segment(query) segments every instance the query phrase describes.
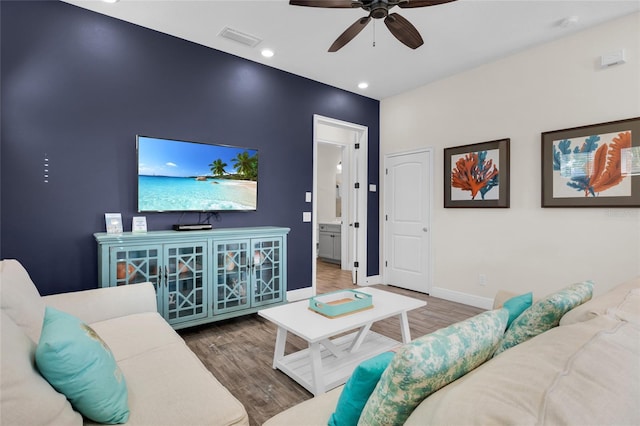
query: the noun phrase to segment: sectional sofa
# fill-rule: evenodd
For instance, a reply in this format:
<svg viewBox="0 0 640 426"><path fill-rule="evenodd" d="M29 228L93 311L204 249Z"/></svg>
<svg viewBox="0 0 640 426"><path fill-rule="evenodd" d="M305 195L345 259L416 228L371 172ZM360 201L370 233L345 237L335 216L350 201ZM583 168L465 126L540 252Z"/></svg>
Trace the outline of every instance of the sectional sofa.
<svg viewBox="0 0 640 426"><path fill-rule="evenodd" d="M415 376L422 376L426 360L415 357L415 352L400 350L384 370L371 395L364 403L358 425L370 426L382 424L431 425L513 425L636 425L640 424L640 277L624 283L604 294L587 301L582 300L549 329L536 335L535 330L520 343L506 346L500 353L488 359L459 378L449 377L450 383L423 398L405 419L398 420L397 415L412 396L404 387L402 393L397 390L415 378L401 371L398 362L393 362L403 353L403 358L415 361ZM344 403L340 396L351 383L301 403L269 419L264 426L325 425L356 424L335 421L338 405ZM536 301L521 314L549 301L551 295ZM510 331L497 338L499 348ZM501 311L496 309L493 314L482 313L496 319ZM519 317L512 323L528 324ZM491 331L481 330L478 334L489 335ZM429 336L423 336L410 344L422 339L428 342ZM440 335L452 336L451 330Z"/></svg>
<svg viewBox="0 0 640 426"><path fill-rule="evenodd" d="M150 283L98 289L41 297L25 269L16 260L2 260L0 264L1 349L0 394L0 425L50 425L55 426L105 423L123 423L127 425L248 425L249 421L244 407L205 367L180 337L157 312L155 291ZM81 368L72 374L65 371L64 366L79 361ZM110 368L104 378L96 369L104 365Z"/></svg>

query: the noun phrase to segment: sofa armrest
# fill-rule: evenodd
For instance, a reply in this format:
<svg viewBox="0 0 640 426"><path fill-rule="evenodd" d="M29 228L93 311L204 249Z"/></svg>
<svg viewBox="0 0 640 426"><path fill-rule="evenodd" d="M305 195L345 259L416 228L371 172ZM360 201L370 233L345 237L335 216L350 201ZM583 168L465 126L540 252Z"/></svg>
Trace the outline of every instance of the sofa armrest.
<svg viewBox="0 0 640 426"><path fill-rule="evenodd" d="M57 294L42 297L43 302L48 305L71 314L89 324L105 320L143 312L157 312L157 302L155 290L152 283L143 283L114 287L109 287L73 292Z"/></svg>

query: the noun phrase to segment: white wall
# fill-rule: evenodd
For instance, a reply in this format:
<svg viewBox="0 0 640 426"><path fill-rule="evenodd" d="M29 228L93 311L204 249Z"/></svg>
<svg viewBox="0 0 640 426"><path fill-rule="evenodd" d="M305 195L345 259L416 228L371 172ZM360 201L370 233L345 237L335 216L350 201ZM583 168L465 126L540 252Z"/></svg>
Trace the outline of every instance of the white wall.
<svg viewBox="0 0 640 426"><path fill-rule="evenodd" d="M434 272L433 295L466 302L490 301L500 288L523 292L533 290L535 295L542 296L568 284L587 279L595 280L597 294L640 273L640 208L541 208L541 132L550 131L640 116L640 14L634 14L500 60L382 101L381 106L381 155L424 147L434 147L434 195L432 239ZM493 140L511 138L511 200L509 209L443 209L443 148ZM598 62L601 55L622 48L626 49L627 64L600 70ZM487 286L478 286L478 274L486 274Z"/></svg>

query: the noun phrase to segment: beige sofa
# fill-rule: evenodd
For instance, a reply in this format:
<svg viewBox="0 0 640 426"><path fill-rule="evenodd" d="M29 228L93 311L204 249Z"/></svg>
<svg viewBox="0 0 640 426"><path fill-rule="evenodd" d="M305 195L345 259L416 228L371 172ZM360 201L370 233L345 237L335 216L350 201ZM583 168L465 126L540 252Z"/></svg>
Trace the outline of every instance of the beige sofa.
<svg viewBox="0 0 640 426"><path fill-rule="evenodd" d="M636 278L566 313L558 326L499 354L464 376L427 397L408 418L406 425L540 425L636 425L640 424L640 278ZM336 406L342 386L327 393L301 403L269 419L264 426L326 425Z"/></svg>
<svg viewBox="0 0 640 426"><path fill-rule="evenodd" d="M249 425L248 416L242 404L209 372L181 338L157 312L154 287L149 283L91 290L41 297L22 265L14 260L2 260L0 264L1 352L0 425L79 425L93 423L76 412L64 396L56 391L39 373L34 362L34 354L41 330L46 305L76 316L89 325L107 343L126 380L130 414L126 425Z"/></svg>

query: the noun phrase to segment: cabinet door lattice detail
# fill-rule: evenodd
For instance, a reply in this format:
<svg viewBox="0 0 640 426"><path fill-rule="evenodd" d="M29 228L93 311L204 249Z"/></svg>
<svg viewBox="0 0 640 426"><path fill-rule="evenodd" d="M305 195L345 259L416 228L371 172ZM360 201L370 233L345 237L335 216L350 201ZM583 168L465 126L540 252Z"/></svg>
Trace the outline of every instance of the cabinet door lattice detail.
<svg viewBox="0 0 640 426"><path fill-rule="evenodd" d="M164 311L166 319L171 323L207 316L207 306L206 275L207 271L206 260L206 242L189 246L181 245L167 246L165 256L165 294L164 298L166 305Z"/></svg>
<svg viewBox="0 0 640 426"><path fill-rule="evenodd" d="M158 294L158 288L161 278L159 264L160 266L160 255L161 251L160 247L134 247L112 247L110 255L115 261L110 263L110 276L115 278L111 284L116 286L133 284L145 282L151 282L156 290L156 294ZM158 296L158 307L162 302Z"/></svg>
<svg viewBox="0 0 640 426"><path fill-rule="evenodd" d="M249 304L248 294L249 290L249 267L247 254L249 245L248 241L242 241L240 242L222 242L215 245L214 265L216 281L216 285L214 288L214 310L221 313L246 308Z"/></svg>
<svg viewBox="0 0 640 426"><path fill-rule="evenodd" d="M253 298L254 305L261 305L267 303L273 303L274 301L281 300L283 295L281 267L282 241L279 239L265 239L263 240L254 240L253 245L253 262L255 278L255 284Z"/></svg>

